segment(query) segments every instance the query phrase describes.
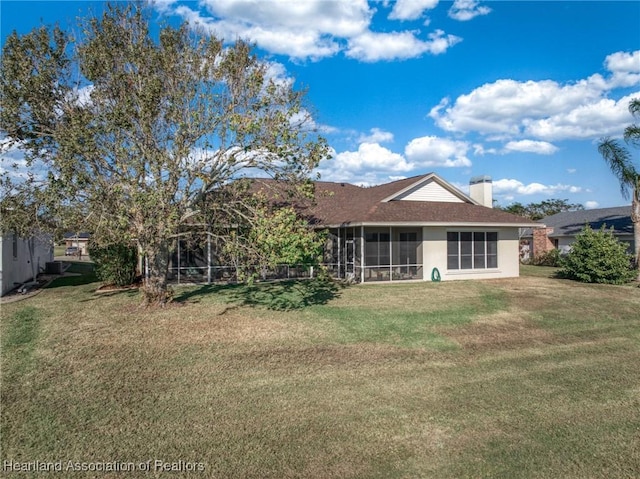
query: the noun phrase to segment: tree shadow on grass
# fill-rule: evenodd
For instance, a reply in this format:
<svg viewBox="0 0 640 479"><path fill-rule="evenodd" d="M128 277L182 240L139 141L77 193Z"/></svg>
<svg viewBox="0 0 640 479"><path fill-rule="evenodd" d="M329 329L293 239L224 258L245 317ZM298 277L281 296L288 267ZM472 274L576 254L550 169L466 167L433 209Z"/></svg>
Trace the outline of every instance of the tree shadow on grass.
<svg viewBox="0 0 640 479"><path fill-rule="evenodd" d="M303 309L308 306L326 304L339 296L341 290L346 286L331 280L319 279L311 280L293 280L265 283L259 283L251 285L241 284L219 285L206 285L180 294L175 297L174 301L183 303L188 301L197 302L205 295L216 294L225 302L240 305L265 307L269 309L283 311Z"/></svg>
<svg viewBox="0 0 640 479"><path fill-rule="evenodd" d="M93 263L71 263L64 272L72 275L66 275L55 279L46 287L47 289L54 288L72 286L78 286L93 283L99 281L95 273L95 272Z"/></svg>

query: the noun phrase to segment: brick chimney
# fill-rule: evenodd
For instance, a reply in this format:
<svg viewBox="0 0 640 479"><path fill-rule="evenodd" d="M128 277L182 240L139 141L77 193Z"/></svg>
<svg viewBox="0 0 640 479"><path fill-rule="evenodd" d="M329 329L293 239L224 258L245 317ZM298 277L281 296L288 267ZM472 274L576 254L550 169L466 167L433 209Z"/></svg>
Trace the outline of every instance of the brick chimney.
<svg viewBox="0 0 640 479"><path fill-rule="evenodd" d="M533 257L537 257L546 253L549 251L553 250L555 246L548 236L549 234L553 233L554 229L548 227L544 228L533 228Z"/></svg>

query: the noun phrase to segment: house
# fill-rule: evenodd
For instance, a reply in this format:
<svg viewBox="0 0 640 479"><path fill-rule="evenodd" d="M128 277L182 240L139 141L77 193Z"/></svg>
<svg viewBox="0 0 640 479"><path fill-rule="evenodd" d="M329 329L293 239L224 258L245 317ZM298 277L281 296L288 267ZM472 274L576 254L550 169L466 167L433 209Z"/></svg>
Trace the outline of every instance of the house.
<svg viewBox="0 0 640 479"><path fill-rule="evenodd" d="M315 182L315 201L299 209L315 228L328 230L328 236L324 264L334 276L361 282L409 280L447 280L519 277L519 228L533 228L541 225L530 220L492 208L492 179L486 176L471 178L469 196L435 174L430 173L372 187L362 187L347 183ZM268 191L274 180L257 180Z"/></svg>
<svg viewBox="0 0 640 479"><path fill-rule="evenodd" d="M612 229L614 236L623 242L628 244L630 252L634 251L633 226L631 219L631 206L625 206L618 207L562 212L544 218L539 221L546 226L529 232L533 239L533 253L535 257L553 249L557 249L564 253L568 252L577 234L579 234L587 224L593 229L597 230L604 226L607 229Z"/></svg>
<svg viewBox="0 0 640 479"><path fill-rule="evenodd" d="M88 243L90 238L90 234L85 232L80 233L67 233L63 236L65 243L66 248L74 247L78 248L81 253L85 256L88 255Z"/></svg>
<svg viewBox="0 0 640 479"><path fill-rule="evenodd" d="M0 297L24 283L32 279L34 270L36 275L44 270L47 262L53 261L53 246L51 241L47 238L41 238L35 237L27 239L19 237L18 234L8 233L0 236ZM30 247L32 247L33 257L30 252Z"/></svg>

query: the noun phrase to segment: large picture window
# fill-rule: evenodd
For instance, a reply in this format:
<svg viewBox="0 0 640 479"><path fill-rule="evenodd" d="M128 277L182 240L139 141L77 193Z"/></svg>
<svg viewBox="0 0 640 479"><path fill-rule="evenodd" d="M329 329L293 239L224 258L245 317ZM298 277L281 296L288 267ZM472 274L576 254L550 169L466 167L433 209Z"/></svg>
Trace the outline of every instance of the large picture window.
<svg viewBox="0 0 640 479"><path fill-rule="evenodd" d="M447 266L449 270L456 270L497 268L497 244L498 236L497 232L447 232Z"/></svg>

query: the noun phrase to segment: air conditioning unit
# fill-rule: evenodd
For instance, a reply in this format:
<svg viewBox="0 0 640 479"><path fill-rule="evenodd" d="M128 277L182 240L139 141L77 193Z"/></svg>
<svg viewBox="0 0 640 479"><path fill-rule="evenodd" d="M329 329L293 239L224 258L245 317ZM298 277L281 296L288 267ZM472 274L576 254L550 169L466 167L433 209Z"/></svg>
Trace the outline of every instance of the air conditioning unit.
<svg viewBox="0 0 640 479"><path fill-rule="evenodd" d="M45 273L48 274L62 274L63 272L63 263L60 261L54 261L52 262L46 262L45 267Z"/></svg>

